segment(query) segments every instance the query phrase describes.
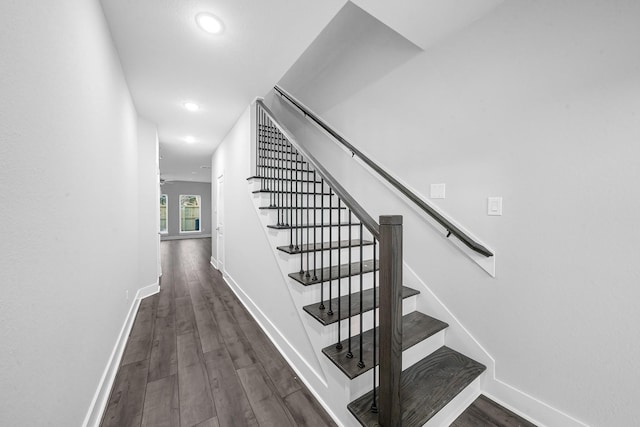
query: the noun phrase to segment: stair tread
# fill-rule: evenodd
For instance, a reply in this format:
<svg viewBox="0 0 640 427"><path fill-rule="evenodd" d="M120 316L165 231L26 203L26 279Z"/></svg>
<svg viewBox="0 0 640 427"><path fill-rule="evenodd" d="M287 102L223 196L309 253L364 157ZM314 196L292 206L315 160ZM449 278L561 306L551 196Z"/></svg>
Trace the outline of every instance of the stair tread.
<svg viewBox="0 0 640 427"><path fill-rule="evenodd" d="M288 275L291 278L303 285L307 286L321 283L322 281L326 282L330 280L336 280L340 278L345 278L351 276L355 276L361 273L369 273L374 271L374 259L369 259L362 262L362 272L360 269L361 265L360 261L339 265L311 270L308 272L310 277L306 277L306 273L295 272ZM379 268L379 262L376 266L377 271ZM318 279L313 280L314 276Z"/></svg>
<svg viewBox="0 0 640 427"><path fill-rule="evenodd" d="M525 427L536 427L536 425L523 418L485 396L481 395L451 424L451 427L478 427L483 426L506 427L512 426Z"/></svg>
<svg viewBox="0 0 640 427"><path fill-rule="evenodd" d="M279 250L291 254L296 254L326 250L353 247L366 246L373 245L373 241L366 240L362 241L359 239L352 239L351 241L347 240L328 242L312 244L304 244L297 251L294 246L293 248L288 245L276 247Z"/></svg>
<svg viewBox="0 0 640 427"><path fill-rule="evenodd" d="M292 225L267 225L268 228L282 230L288 230L292 228L294 229L307 228L315 228L324 227L322 228L331 227L336 227L339 225L336 223L327 223L323 224L310 224L308 225L306 224L290 226ZM347 223L341 223L340 226L344 227L348 227L350 225ZM351 226L358 226L361 224L360 223L352 223Z"/></svg>
<svg viewBox="0 0 640 427"><path fill-rule="evenodd" d="M362 333L363 349L362 359L365 364L363 368L358 367L360 346L360 335L353 336L351 340L351 350L354 358L347 358L348 348L348 339L341 341L342 349L338 350L335 344L325 347L322 351L346 376L352 379L370 370L373 366L373 330L371 329ZM415 311L402 317L402 349L403 351L413 346L448 327L448 324L439 320L417 311ZM376 336L379 337L379 330L376 329ZM378 340L375 347L379 346ZM380 362L376 359L376 365Z"/></svg>
<svg viewBox="0 0 640 427"><path fill-rule="evenodd" d="M401 376L400 397L402 404L402 426L422 426L465 388L475 380L487 367L445 346L444 346L402 372ZM347 408L363 426L378 426L378 416L370 411L373 391L371 391L350 403Z"/></svg>
<svg viewBox="0 0 640 427"><path fill-rule="evenodd" d="M338 298L333 298L330 303L326 300L324 310L320 310L317 303L312 304L302 307L305 311L325 326L338 322L338 317L342 320L346 319L349 315L348 299L348 295L340 297L341 310L338 316L337 309L337 305ZM373 297L374 293L373 289L363 290L362 296L363 304L363 312L371 311L374 307L373 302ZM354 315L359 312L360 298L360 292L351 293L351 310ZM403 293L401 298L405 299L421 293L417 290L404 286L402 288ZM379 291L376 287L376 307L379 307ZM330 304L334 311L333 315L327 315Z"/></svg>

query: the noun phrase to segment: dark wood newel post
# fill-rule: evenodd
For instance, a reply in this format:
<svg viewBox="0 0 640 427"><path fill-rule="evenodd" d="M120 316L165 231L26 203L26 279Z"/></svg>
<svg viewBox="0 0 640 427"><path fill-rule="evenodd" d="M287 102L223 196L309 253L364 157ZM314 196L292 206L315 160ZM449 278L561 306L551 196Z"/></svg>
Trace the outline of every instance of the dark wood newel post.
<svg viewBox="0 0 640 427"><path fill-rule="evenodd" d="M403 259L402 246L402 216L398 215L391 216L380 216L380 266L379 275L380 279L379 326L380 343L379 348L379 375L380 379L379 396L379 424L384 427L392 427L401 426L400 389L400 378L402 367L402 266Z"/></svg>

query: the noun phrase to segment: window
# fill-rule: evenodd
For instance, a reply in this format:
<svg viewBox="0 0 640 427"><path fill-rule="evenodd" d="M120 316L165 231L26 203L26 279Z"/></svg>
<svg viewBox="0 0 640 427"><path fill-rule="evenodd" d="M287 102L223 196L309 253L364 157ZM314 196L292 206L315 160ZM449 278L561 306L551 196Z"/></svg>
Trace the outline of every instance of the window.
<svg viewBox="0 0 640 427"><path fill-rule="evenodd" d="M166 194L162 194L160 197L160 233L166 233L168 232L167 227L167 212L168 198Z"/></svg>
<svg viewBox="0 0 640 427"><path fill-rule="evenodd" d="M200 202L201 199L199 195L180 195L179 205L180 203L180 232L200 232L201 225L200 220L201 213Z"/></svg>

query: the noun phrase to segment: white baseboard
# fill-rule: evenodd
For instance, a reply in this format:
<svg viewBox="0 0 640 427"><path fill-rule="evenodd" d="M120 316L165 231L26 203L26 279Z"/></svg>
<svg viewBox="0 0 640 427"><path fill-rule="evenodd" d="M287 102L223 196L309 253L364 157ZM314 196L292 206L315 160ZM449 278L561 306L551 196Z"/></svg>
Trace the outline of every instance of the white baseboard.
<svg viewBox="0 0 640 427"><path fill-rule="evenodd" d="M143 287L138 290L130 308L110 356L107 365L99 382L97 390L93 398L82 425L84 427L98 427L107 403L126 345L127 340L131 331L141 300L142 299L159 292L159 282Z"/></svg>
<svg viewBox="0 0 640 427"><path fill-rule="evenodd" d="M216 259L212 256L211 256L210 261L210 263L217 271L218 267L218 263Z"/></svg>
<svg viewBox="0 0 640 427"><path fill-rule="evenodd" d="M213 236L210 234L184 234L186 235L170 236L163 236L161 237L161 241L173 240L192 239L206 238L210 238Z"/></svg>

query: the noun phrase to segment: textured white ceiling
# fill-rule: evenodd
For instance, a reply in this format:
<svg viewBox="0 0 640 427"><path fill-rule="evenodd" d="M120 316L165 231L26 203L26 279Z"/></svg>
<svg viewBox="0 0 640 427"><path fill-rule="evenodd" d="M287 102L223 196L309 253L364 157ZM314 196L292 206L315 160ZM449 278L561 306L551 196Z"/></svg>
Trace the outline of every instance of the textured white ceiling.
<svg viewBox="0 0 640 427"><path fill-rule="evenodd" d="M210 164L210 155L243 111L255 97L266 94L344 4L344 0L267 0L200 1L186 0L100 0L110 27L138 113L157 124L162 158L160 165L163 178L171 180L211 181L210 170L200 168ZM223 19L226 29L222 35L214 36L204 33L195 24L195 14L207 10ZM180 105L188 99L201 105L201 111L194 113L189 112ZM183 141L186 135L193 135L197 141L190 144Z"/></svg>

